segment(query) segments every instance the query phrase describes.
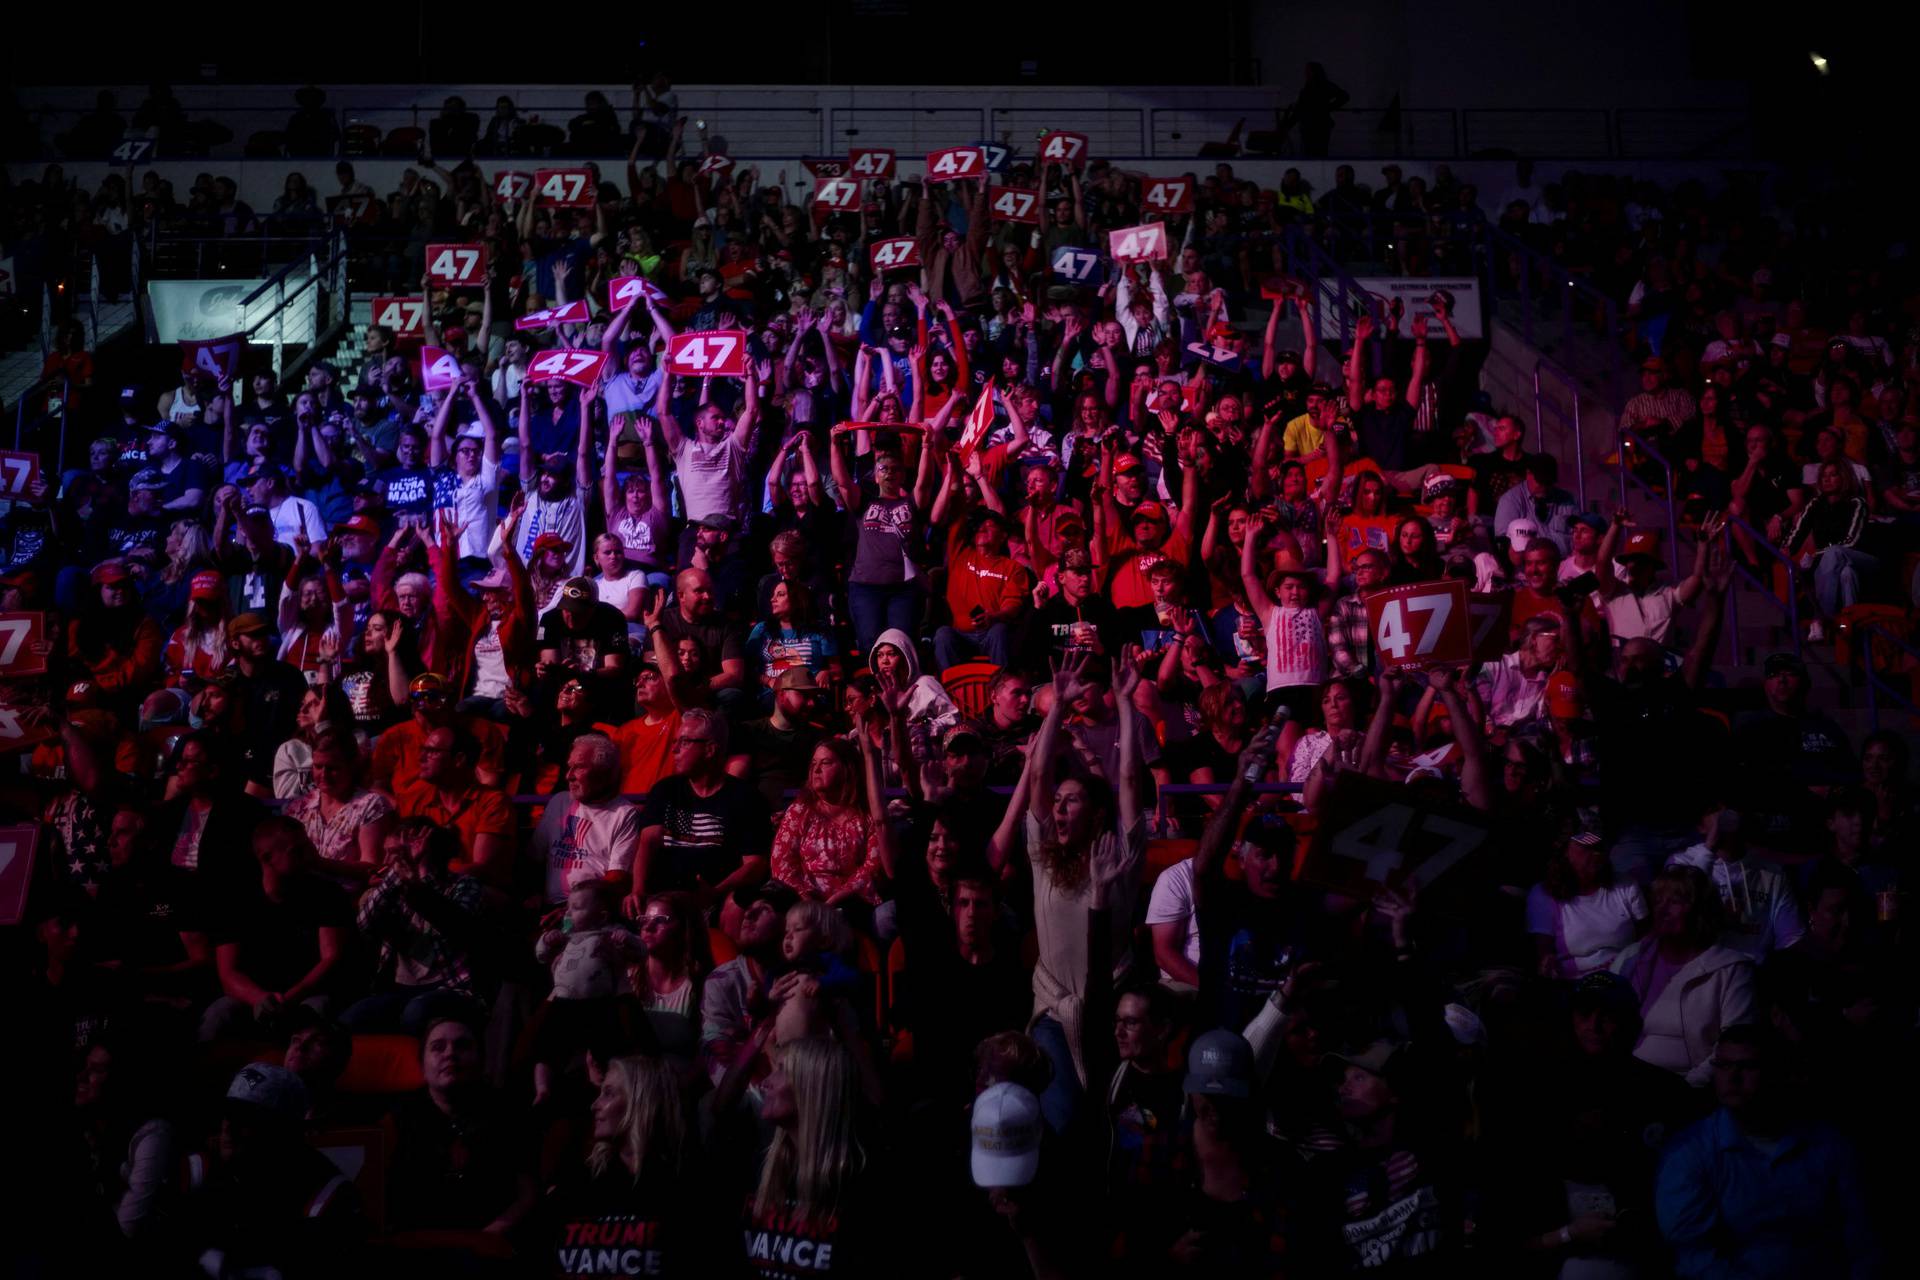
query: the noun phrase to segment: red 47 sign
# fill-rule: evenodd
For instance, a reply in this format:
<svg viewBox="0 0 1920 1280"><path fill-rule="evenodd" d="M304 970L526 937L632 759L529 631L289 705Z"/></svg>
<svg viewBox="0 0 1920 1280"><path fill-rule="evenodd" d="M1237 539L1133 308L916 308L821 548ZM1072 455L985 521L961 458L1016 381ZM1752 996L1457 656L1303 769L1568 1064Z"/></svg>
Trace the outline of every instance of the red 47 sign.
<svg viewBox="0 0 1920 1280"><path fill-rule="evenodd" d="M494 188L495 195L500 199L514 201L524 200L532 189L532 177L523 171L504 171L496 176Z"/></svg>
<svg viewBox="0 0 1920 1280"><path fill-rule="evenodd" d="M609 299L612 310L620 310L640 299L656 302L665 300L666 294L644 276L623 276L614 278L609 284Z"/></svg>
<svg viewBox="0 0 1920 1280"><path fill-rule="evenodd" d="M0 495L12 499L26 499L38 478L40 469L40 456L36 453L26 452L0 451Z"/></svg>
<svg viewBox="0 0 1920 1280"><path fill-rule="evenodd" d="M0 613L0 678L43 674L47 669L47 655L45 651L45 614L38 612Z"/></svg>
<svg viewBox="0 0 1920 1280"><path fill-rule="evenodd" d="M231 378L238 370L240 358L245 341L243 336L235 334L222 337L202 340L188 339L181 341L183 371L200 371L216 376L225 375Z"/></svg>
<svg viewBox="0 0 1920 1280"><path fill-rule="evenodd" d="M1432 796L1405 785L1367 777L1351 770L1342 770L1329 796L1301 870L1301 879L1356 897L1369 897L1376 889L1412 883L1422 889L1480 849L1490 836L1484 816L1463 806L1435 802Z"/></svg>
<svg viewBox="0 0 1920 1280"><path fill-rule="evenodd" d="M426 256L426 273L430 283L453 288L476 288L485 285L488 252L484 245L447 244L428 245Z"/></svg>
<svg viewBox="0 0 1920 1280"><path fill-rule="evenodd" d="M571 324L575 325L587 323L590 317L585 301L574 301L559 307L549 308L529 313L515 320L516 331L543 330Z"/></svg>
<svg viewBox="0 0 1920 1280"><path fill-rule="evenodd" d="M980 146L969 146L943 149L928 154L926 165L928 182L940 182L979 177L985 173L985 160Z"/></svg>
<svg viewBox="0 0 1920 1280"><path fill-rule="evenodd" d="M18 925L24 917L39 830L38 825L24 825L0 829L0 926ZM0 732L0 750L11 749L15 744L8 741L4 732ZM13 722L14 714L10 709L0 708L0 714ZM39 732L41 737L51 737L51 732L43 728Z"/></svg>
<svg viewBox="0 0 1920 1280"><path fill-rule="evenodd" d="M462 369L454 354L437 347L424 347L422 353L422 383L425 390L434 392L452 389L457 386L462 376Z"/></svg>
<svg viewBox="0 0 1920 1280"><path fill-rule="evenodd" d="M376 297L371 302L371 323L389 328L398 339L423 339L426 331L427 302L420 298L392 297Z"/></svg>
<svg viewBox="0 0 1920 1280"><path fill-rule="evenodd" d="M1169 255L1165 225L1161 223L1150 223L1146 225L1110 231L1110 257L1116 262L1152 261L1165 260Z"/></svg>
<svg viewBox="0 0 1920 1280"><path fill-rule="evenodd" d="M723 376L742 377L746 374L747 355L744 331L721 330L676 334L671 340L668 352L668 367L673 373L688 376Z"/></svg>
<svg viewBox="0 0 1920 1280"><path fill-rule="evenodd" d="M838 211L850 210L858 206L861 188L858 180L844 177L823 177L817 179L813 202L819 206Z"/></svg>
<svg viewBox="0 0 1920 1280"><path fill-rule="evenodd" d="M1184 178L1150 178L1145 181L1142 198L1143 205L1148 211L1169 215L1189 213L1193 210L1193 185L1191 179Z"/></svg>
<svg viewBox="0 0 1920 1280"><path fill-rule="evenodd" d="M1472 657L1472 628L1466 584L1456 579L1396 586L1367 595L1364 601L1370 633L1380 669L1410 668L1415 669L1465 663Z"/></svg>
<svg viewBox="0 0 1920 1280"><path fill-rule="evenodd" d="M990 209L994 217L1002 222L1036 224L1040 221L1038 192L1030 189L1006 187L995 190L990 202Z"/></svg>
<svg viewBox="0 0 1920 1280"><path fill-rule="evenodd" d="M881 148L860 148L851 151L849 159L849 172L857 177L869 179L885 179L893 176L896 158L894 150Z"/></svg>
<svg viewBox="0 0 1920 1280"><path fill-rule="evenodd" d="M537 203L542 206L572 208L591 208L595 203L596 193L590 171L584 168L536 170L534 177L534 190Z"/></svg>
<svg viewBox="0 0 1920 1280"><path fill-rule="evenodd" d="M528 367L527 381L535 383L557 380L569 382L584 388L593 386L599 379L608 358L603 351L560 348L535 357Z"/></svg>
<svg viewBox="0 0 1920 1280"><path fill-rule="evenodd" d="M1049 163L1064 164L1077 167L1084 163L1087 151L1087 138L1085 134L1063 131L1051 131L1043 137L1040 144L1040 157Z"/></svg>
<svg viewBox="0 0 1920 1280"><path fill-rule="evenodd" d="M917 239L908 235L875 241L870 247L870 262L876 273L891 269L919 266L921 261Z"/></svg>

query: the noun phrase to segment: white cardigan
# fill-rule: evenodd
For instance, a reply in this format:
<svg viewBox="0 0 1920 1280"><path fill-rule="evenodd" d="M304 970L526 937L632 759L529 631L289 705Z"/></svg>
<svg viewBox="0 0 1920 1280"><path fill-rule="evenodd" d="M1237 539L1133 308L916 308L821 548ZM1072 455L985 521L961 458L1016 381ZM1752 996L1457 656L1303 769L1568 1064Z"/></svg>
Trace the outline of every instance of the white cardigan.
<svg viewBox="0 0 1920 1280"><path fill-rule="evenodd" d="M1688 963L1673 976L1651 1008L1645 1011L1643 1030L1634 1055L1647 1063L1684 1076L1690 1085L1705 1085L1711 1077L1710 1057L1723 1029L1752 1020L1755 1010L1754 969L1747 957L1728 947L1714 945ZM1649 936L1623 951L1612 965L1612 972L1627 977L1657 941Z"/></svg>

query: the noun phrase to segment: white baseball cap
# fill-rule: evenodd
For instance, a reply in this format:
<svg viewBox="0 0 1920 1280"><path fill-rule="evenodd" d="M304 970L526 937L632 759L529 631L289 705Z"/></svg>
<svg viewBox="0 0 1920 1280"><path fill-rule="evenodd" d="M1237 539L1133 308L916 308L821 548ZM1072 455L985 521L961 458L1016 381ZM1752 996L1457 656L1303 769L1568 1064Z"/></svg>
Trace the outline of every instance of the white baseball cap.
<svg viewBox="0 0 1920 1280"><path fill-rule="evenodd" d="M1512 552L1517 555L1525 551L1530 544L1541 537L1541 532L1537 522L1529 518L1520 518L1512 521L1508 526L1506 533Z"/></svg>
<svg viewBox="0 0 1920 1280"><path fill-rule="evenodd" d="M984 1091L973 1101L971 1171L975 1185L984 1188L1026 1186L1032 1182L1038 1171L1043 1120L1038 1100L1032 1092L1016 1083L997 1083Z"/></svg>

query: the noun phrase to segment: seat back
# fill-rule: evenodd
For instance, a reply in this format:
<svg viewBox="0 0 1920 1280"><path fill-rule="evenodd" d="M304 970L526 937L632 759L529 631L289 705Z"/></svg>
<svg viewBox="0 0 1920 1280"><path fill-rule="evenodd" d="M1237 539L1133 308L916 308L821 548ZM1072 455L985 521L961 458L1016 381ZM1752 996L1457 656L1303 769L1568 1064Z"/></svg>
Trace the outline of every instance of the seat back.
<svg viewBox="0 0 1920 1280"><path fill-rule="evenodd" d="M941 683L963 715L976 719L983 717L988 709L988 689L992 678L999 669L998 664L982 659L976 659L947 668L941 674Z"/></svg>

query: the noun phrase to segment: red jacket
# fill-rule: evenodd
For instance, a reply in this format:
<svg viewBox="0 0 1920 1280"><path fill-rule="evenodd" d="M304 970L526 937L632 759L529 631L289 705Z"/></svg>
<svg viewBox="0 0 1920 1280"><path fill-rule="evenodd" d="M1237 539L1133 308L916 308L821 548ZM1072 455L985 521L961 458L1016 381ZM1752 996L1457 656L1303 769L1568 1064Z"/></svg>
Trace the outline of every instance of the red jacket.
<svg viewBox="0 0 1920 1280"><path fill-rule="evenodd" d="M459 580L454 547L451 543L433 548L433 619L436 644L428 665L445 677L454 689L464 696L472 679L474 647L491 622L485 607ZM509 541L503 539L502 554L513 590L500 626L503 656L511 673L532 673L535 656L535 609L532 587L523 563Z"/></svg>

